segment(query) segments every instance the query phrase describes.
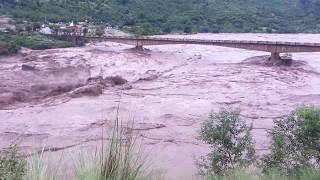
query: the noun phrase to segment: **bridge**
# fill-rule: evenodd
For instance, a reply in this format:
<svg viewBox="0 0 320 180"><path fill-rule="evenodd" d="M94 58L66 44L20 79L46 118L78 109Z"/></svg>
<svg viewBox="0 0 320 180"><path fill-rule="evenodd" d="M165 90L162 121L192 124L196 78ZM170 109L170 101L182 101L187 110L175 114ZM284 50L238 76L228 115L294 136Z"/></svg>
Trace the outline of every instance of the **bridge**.
<svg viewBox="0 0 320 180"><path fill-rule="evenodd" d="M144 46L158 45L175 44L182 44L205 45L220 46L224 47L235 48L250 50L269 52L271 53L271 59L270 57L271 62L275 63L281 61L280 54L281 53L307 52L320 52L320 43L313 43L291 42L286 42L264 41L256 41L234 40L208 40L194 39L172 38L143 37L119 36L109 36L93 37L75 36L78 38L92 39L102 41L100 40L132 45L133 45L140 49Z"/></svg>

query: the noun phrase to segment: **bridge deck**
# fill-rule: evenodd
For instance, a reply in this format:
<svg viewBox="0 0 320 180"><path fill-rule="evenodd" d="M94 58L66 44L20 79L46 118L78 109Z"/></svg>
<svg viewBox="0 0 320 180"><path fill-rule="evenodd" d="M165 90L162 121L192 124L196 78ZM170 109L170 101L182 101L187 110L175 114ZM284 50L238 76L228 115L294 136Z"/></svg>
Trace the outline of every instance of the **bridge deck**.
<svg viewBox="0 0 320 180"><path fill-rule="evenodd" d="M279 54L286 52L320 52L320 43L291 42L273 41L261 41L239 40L211 40L181 38L169 38L147 37L143 37L121 36L111 36L95 37L77 36L73 36L76 38L81 38L101 40L109 41L126 44L133 45L139 47L151 45L155 45L178 44L188 44L209 45L236 48L243 49L260 51L271 52L271 57L272 61L278 61L280 58Z"/></svg>
<svg viewBox="0 0 320 180"><path fill-rule="evenodd" d="M102 37L88 37L86 38L101 39L118 39L127 40L146 41L144 40L155 41L174 42L181 42L181 44L188 43L200 43L198 44L205 43L221 43L240 44L253 44L260 45L264 44L269 45L280 45L299 46L313 46L320 47L320 43L315 43L297 42L293 42L273 41L261 41L241 40L215 40L205 39L207 40L199 39L179 38L167 38L147 37L142 37L122 36L106 36Z"/></svg>

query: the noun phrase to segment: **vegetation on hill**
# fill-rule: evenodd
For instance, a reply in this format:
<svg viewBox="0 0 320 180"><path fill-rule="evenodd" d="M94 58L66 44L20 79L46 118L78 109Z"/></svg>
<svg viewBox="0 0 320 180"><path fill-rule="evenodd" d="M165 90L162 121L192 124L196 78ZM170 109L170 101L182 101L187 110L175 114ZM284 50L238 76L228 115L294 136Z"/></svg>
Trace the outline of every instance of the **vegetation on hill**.
<svg viewBox="0 0 320 180"><path fill-rule="evenodd" d="M87 20L98 23L107 23L111 25L120 27L141 35L156 34L160 34L174 32L183 32L187 33L196 32L279 32L283 33L294 32L320 32L320 2L317 0L214 0L90 0L16 0L10 1L4 0L0 0L0 14L7 14L22 20L26 19L33 22L41 22L48 21L52 22L67 21L82 21Z"/></svg>
<svg viewBox="0 0 320 180"><path fill-rule="evenodd" d="M14 34L1 34L0 32L0 55L7 55L16 53L23 47L31 49L38 50L57 48L63 48L76 46L78 45L73 42L62 40L56 39L58 38L49 37L37 34L22 35Z"/></svg>

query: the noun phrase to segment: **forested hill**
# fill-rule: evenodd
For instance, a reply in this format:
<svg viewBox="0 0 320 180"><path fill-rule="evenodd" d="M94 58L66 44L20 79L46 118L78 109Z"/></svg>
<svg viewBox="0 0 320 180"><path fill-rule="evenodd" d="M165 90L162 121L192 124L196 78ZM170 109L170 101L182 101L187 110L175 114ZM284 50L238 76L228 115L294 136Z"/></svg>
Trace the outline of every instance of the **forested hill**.
<svg viewBox="0 0 320 180"><path fill-rule="evenodd" d="M25 19L31 21L48 21L52 22L65 21L79 21L88 20L98 22L108 23L113 26L118 26L121 28L126 28L141 34L157 34L175 32L278 32L282 33L295 32L320 32L320 0L0 0L0 14L8 14L21 19Z"/></svg>

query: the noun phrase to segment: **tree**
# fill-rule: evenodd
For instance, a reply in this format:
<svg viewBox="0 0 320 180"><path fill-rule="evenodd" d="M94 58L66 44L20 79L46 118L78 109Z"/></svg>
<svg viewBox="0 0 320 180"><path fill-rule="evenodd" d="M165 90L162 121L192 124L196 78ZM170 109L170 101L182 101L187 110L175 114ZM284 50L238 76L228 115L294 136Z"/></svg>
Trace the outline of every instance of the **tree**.
<svg viewBox="0 0 320 180"><path fill-rule="evenodd" d="M208 154L207 157L202 157L202 162L199 163L200 168L202 175L208 175L212 174L223 175L238 168L244 168L252 164L255 160L255 154L254 143L252 139L251 134L252 126L248 126L245 121L240 118L240 110L232 110L221 109L218 113L212 112L209 117L202 125L200 133L200 137L205 143L210 144L211 148L211 153Z"/></svg>
<svg viewBox="0 0 320 180"><path fill-rule="evenodd" d="M186 25L184 28L184 33L187 33L188 34L192 32L192 27L190 25Z"/></svg>
<svg viewBox="0 0 320 180"><path fill-rule="evenodd" d="M266 155L262 158L262 163L264 172L276 170L289 174L297 174L301 170L312 168L320 168L320 109L313 107L303 107L299 108L286 117L279 118L274 120L275 127L268 133L272 139L271 149L271 153Z"/></svg>
<svg viewBox="0 0 320 180"><path fill-rule="evenodd" d="M165 33L173 31L183 31L187 33L196 32L263 32L262 27L269 27L275 32L318 32L317 26L320 22L320 0L271 0L267 1L257 0L227 0L223 1L215 0L149 0L79 0L0 0L1 14L5 14L10 15L15 18L28 20L30 22L42 22L46 20L54 22L82 21L85 19L89 19L94 22L107 22L115 26L132 26L134 28L148 23L152 25L152 31L145 30L146 34ZM170 23L170 28L165 25Z"/></svg>
<svg viewBox="0 0 320 180"><path fill-rule="evenodd" d="M119 0L117 1L121 4L126 4L130 1L128 0Z"/></svg>
<svg viewBox="0 0 320 180"><path fill-rule="evenodd" d="M49 27L53 32L55 35L56 36L58 36L59 31L60 27L57 25L50 25Z"/></svg>
<svg viewBox="0 0 320 180"><path fill-rule="evenodd" d="M34 22L32 25L32 29L33 31L37 31L40 30L41 26L41 23L39 22Z"/></svg>
<svg viewBox="0 0 320 180"><path fill-rule="evenodd" d="M18 148L15 144L14 146L11 146L5 149L1 149L0 152L0 179L7 180L14 180L23 179L24 176L26 172L26 162L24 159L20 158L21 156L22 155L18 152Z"/></svg>
<svg viewBox="0 0 320 180"><path fill-rule="evenodd" d="M24 25L22 24L17 24L16 26L16 30L19 34L23 32L25 29Z"/></svg>
<svg viewBox="0 0 320 180"><path fill-rule="evenodd" d="M26 30L28 33L32 32L33 27L32 26L31 24L27 24L26 26Z"/></svg>

